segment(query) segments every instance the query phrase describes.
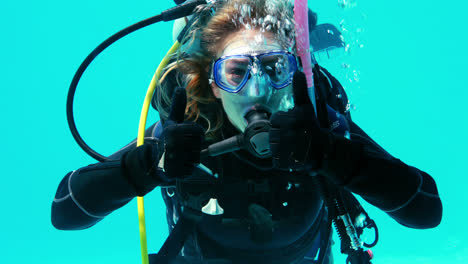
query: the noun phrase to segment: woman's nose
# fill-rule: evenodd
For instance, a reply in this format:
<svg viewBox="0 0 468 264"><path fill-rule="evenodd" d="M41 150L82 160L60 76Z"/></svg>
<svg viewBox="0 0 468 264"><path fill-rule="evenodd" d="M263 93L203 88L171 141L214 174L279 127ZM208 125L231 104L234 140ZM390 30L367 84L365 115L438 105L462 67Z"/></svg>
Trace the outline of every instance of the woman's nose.
<svg viewBox="0 0 468 264"><path fill-rule="evenodd" d="M247 95L251 97L268 97L271 93L271 88L269 84L267 76L265 74L261 74L261 72L257 72L256 74L253 74L247 84Z"/></svg>

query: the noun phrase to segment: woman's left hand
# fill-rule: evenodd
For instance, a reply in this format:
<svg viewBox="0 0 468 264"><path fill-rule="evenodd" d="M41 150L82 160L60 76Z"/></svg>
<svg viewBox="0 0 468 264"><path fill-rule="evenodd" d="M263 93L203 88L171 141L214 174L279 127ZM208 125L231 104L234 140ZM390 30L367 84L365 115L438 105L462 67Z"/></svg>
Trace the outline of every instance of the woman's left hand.
<svg viewBox="0 0 468 264"><path fill-rule="evenodd" d="M293 85L294 100L295 104L294 108L286 112L280 111L273 114L270 120L271 124L271 128L269 134L270 147L273 160L273 166L278 169L285 170L312 170L320 168L324 155L328 151L332 138L331 133L327 130L320 127L314 108L307 94L307 82L304 74L298 71L294 74Z"/></svg>

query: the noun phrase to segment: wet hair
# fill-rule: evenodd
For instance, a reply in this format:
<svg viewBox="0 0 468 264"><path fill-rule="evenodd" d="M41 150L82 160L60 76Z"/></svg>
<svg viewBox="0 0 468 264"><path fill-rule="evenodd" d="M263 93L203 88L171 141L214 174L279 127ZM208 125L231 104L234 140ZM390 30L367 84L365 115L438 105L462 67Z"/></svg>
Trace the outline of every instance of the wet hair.
<svg viewBox="0 0 468 264"><path fill-rule="evenodd" d="M228 0L226 1L217 1L211 5L203 5L198 7L194 20L188 32L183 38L181 48L171 56L171 62L164 70L158 86L156 101L156 107L162 120L167 119L172 93L176 86L186 87L187 96L186 119L200 123L206 130L207 138L215 138L224 121L224 113L221 102L214 96L209 81L211 66L220 46L228 35L247 29L258 30L262 32L271 32L280 45L291 51L294 46L294 32L293 9L292 1L284 0Z"/></svg>

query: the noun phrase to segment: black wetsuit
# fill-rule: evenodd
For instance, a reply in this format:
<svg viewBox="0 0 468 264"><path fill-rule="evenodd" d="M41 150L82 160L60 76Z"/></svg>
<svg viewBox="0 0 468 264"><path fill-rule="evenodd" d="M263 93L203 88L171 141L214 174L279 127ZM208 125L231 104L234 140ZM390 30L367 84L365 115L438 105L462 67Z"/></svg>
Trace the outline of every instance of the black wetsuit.
<svg viewBox="0 0 468 264"><path fill-rule="evenodd" d="M179 190L186 188L190 192L208 191L212 197L216 197L224 212L222 223L201 221L197 226L187 240L181 253L191 264L197 259L238 259L240 263L313 263L312 259L321 241L328 241L329 234L323 232L327 217L327 212L316 189L308 176L298 172L285 172L271 169L267 170L256 168L261 161L241 152L236 152L213 158L202 159L202 163L218 175L216 179L199 169L195 169L192 182L180 185ZM434 180L428 174L393 157L378 145L355 124L351 120L348 114L352 141L364 149L363 158L356 162L352 176L343 178L338 182L339 187L359 195L370 203L384 211L402 225L414 228L430 228L438 225L441 219L442 207ZM107 215L132 200L135 196L121 170L120 157L136 145L132 143L110 157L116 160L90 165L67 174L60 183L52 207L52 222L58 229L81 229L90 227ZM272 242L254 243L250 239L247 207L253 203L260 205L269 211L275 224ZM167 220L171 230L180 215L181 195L172 195L176 189L170 186L162 186L162 194L167 207ZM327 72L328 80L333 84L327 95L327 103L336 109L347 102L346 95L336 79ZM230 136L234 129L229 124L224 130L225 136ZM146 136L153 135L150 128ZM332 263L331 258L322 263ZM332 89L338 89L339 97ZM331 162L329 166L341 166Z"/></svg>

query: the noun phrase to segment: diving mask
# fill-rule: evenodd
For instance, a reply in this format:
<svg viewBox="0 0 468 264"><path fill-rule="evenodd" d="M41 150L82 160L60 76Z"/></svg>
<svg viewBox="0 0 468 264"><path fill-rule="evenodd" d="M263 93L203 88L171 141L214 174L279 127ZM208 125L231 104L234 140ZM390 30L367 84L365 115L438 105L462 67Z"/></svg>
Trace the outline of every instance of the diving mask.
<svg viewBox="0 0 468 264"><path fill-rule="evenodd" d="M286 111L293 108L294 104L292 89L292 78L294 73L297 69L296 57L286 50L271 49L266 51L255 50L251 52L230 53L217 59L213 64L212 71L212 80L219 89L219 97L221 100L226 114L230 121L239 131L244 132L248 122L245 116L251 111L258 111L267 113L269 115L278 111Z"/></svg>
<svg viewBox="0 0 468 264"><path fill-rule="evenodd" d="M263 53L258 53L235 55L230 55L224 56L215 61L213 67L213 80L218 86L220 88L228 92L235 93L239 92L244 87L247 82L254 74L265 75L268 79L269 85L277 89L283 88L290 84L291 84L293 75L297 68L297 62L295 56L289 52L280 50L276 50Z"/></svg>

